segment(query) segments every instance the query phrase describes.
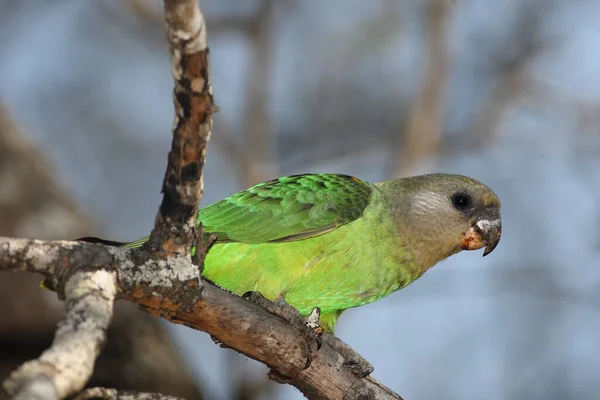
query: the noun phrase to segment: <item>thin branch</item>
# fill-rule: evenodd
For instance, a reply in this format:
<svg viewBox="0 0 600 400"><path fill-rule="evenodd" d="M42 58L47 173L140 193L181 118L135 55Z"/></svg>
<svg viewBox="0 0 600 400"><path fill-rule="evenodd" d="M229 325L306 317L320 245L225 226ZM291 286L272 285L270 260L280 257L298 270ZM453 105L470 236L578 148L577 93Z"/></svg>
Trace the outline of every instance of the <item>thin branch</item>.
<svg viewBox="0 0 600 400"><path fill-rule="evenodd" d="M477 144L481 145L490 146L499 139L501 124L511 107L528 89L527 77L522 68L507 70L505 75L501 76L495 84L487 101L482 107L481 111L474 117L470 131L476 137Z"/></svg>
<svg viewBox="0 0 600 400"><path fill-rule="evenodd" d="M64 297L66 307L66 314L59 324L53 343L38 359L27 362L11 374L4 384L5 390L17 399L55 399L63 398L82 389L92 374L94 363L105 341L107 329L112 317L113 304L116 292L116 274L103 269L79 270L65 280ZM11 254L10 250L5 253ZM41 258L39 253L37 259Z"/></svg>
<svg viewBox="0 0 600 400"><path fill-rule="evenodd" d="M270 0L262 0L249 28L250 52L250 58L247 72L243 119L244 123L244 144L246 148L244 156L244 167L242 171L245 188L276 177L276 163L274 159L273 138L270 121L269 102L272 74L271 39L272 33L270 28L277 4Z"/></svg>
<svg viewBox="0 0 600 400"><path fill-rule="evenodd" d="M443 98L446 82L448 59L448 52L446 42L446 30L450 7L453 5L449 0L430 0L427 6L427 19L425 73L419 98L411 111L406 125L403 130L401 138L401 153L392 176L398 177L409 175L413 172L419 161L428 159L437 154L439 150L440 139L442 134Z"/></svg>
<svg viewBox="0 0 600 400"><path fill-rule="evenodd" d="M528 73L528 68L533 60L543 52L547 46L546 42L540 35L540 26L545 13L540 9L547 6L547 2L540 1L526 3L521 11L519 19L515 27L511 29L512 37L510 52L505 49L492 58L492 71L496 76L488 99L474 118L469 129L476 139L475 143L479 146L489 146L498 140L502 121L516 102L527 96L533 89L532 77ZM473 141L473 137L469 137L469 141Z"/></svg>
<svg viewBox="0 0 600 400"><path fill-rule="evenodd" d="M153 25L158 25L163 21L163 16L160 11L160 7L156 3L158 2L146 0L126 0L121 3L129 12L135 15L139 18L143 20L147 21Z"/></svg>
<svg viewBox="0 0 600 400"><path fill-rule="evenodd" d="M168 157L168 164L162 187L163 197L152 233L147 244L149 249L160 250L166 254L189 254L196 237L196 219L197 209L203 193L203 181L202 174L207 146L212 126L212 114L215 109L213 102L209 71L208 52L205 21L196 1L188 0L169 0L164 2L167 33L171 55L171 69L175 84L173 99L175 110L172 147Z"/></svg>

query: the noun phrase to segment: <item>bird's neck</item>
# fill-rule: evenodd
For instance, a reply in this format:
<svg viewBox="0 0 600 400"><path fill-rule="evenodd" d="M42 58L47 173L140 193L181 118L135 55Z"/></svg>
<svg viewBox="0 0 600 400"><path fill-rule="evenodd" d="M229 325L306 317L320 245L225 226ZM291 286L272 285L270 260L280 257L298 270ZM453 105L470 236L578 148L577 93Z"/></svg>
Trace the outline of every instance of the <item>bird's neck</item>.
<svg viewBox="0 0 600 400"><path fill-rule="evenodd" d="M412 256L416 268L423 273L439 262L460 251L453 240L440 240L440 230L445 228L434 225L423 224L421 219L416 221L410 217L410 205L411 197L410 193L412 186L410 177L398 180L383 182L375 184L382 198L384 198L391 213L391 218L394 220L401 246L405 247Z"/></svg>

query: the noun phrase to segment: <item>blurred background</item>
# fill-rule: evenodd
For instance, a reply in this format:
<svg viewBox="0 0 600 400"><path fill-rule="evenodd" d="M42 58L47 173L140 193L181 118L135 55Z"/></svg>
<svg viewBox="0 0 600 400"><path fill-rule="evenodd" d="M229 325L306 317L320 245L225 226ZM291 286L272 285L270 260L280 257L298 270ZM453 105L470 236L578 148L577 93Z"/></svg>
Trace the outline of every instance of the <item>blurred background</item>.
<svg viewBox="0 0 600 400"><path fill-rule="evenodd" d="M375 181L434 171L468 174L491 186L503 201L504 237L493 255L482 260L480 253L464 252L438 265L416 283L376 303L344 313L335 333L375 365L374 376L407 399L597 399L600 388L600 212L600 2L581 0L327 0L201 0L207 19L215 99L219 107L209 148L203 204L209 204L257 182L283 175L310 172L340 172ZM90 234L126 241L140 238L150 232L159 202L173 118L169 61L159 0L0 0L0 234L41 238L73 238ZM128 304L118 304L118 312L91 384L180 395L192 399L302 399L295 389L266 381L266 367L217 345L205 334L151 318ZM63 306L50 294L38 289L38 277L0 274L0 376L4 376L22 360L37 356L50 342Z"/></svg>

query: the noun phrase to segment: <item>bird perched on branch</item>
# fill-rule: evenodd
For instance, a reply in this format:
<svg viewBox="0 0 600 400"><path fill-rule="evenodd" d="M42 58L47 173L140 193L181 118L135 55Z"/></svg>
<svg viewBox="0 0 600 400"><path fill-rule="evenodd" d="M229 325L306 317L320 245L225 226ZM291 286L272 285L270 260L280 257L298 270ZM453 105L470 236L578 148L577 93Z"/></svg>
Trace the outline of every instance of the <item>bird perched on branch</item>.
<svg viewBox="0 0 600 400"><path fill-rule="evenodd" d="M462 250L475 250L485 247L484 256L493 251L501 237L500 201L492 189L465 175L431 174L378 183L370 183L347 175L331 174L306 174L280 178L257 185L199 210L197 221L202 222L204 235L216 235L216 241L205 257L203 276L216 284L239 295L249 292L257 292L271 301L283 300L305 317L315 310L320 311L318 324L327 332L333 332L339 316L344 310L374 302L413 282L438 262ZM145 238L123 246L133 248L143 245Z"/></svg>

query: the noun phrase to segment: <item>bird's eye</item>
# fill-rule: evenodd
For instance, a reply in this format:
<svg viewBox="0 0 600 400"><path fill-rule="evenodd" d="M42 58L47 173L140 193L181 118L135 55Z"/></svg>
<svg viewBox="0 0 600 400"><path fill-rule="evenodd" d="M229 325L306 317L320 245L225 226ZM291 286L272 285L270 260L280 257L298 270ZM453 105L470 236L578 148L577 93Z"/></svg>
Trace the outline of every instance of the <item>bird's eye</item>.
<svg viewBox="0 0 600 400"><path fill-rule="evenodd" d="M451 201L455 208L462 211L469 209L472 205L472 197L467 193L462 192L458 192L453 195L452 194Z"/></svg>

